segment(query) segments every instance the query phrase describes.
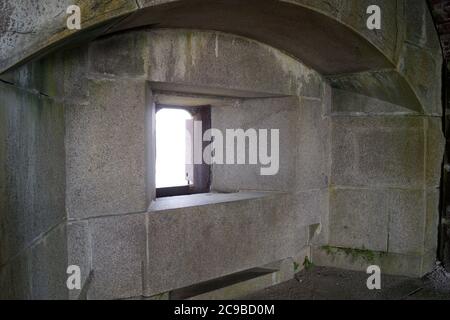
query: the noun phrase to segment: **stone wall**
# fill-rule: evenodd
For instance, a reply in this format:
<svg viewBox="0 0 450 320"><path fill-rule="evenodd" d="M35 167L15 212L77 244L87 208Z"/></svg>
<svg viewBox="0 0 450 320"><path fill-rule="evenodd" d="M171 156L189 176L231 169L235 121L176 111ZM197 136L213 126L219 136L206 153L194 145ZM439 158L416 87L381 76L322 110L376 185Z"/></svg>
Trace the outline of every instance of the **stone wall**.
<svg viewBox="0 0 450 320"><path fill-rule="evenodd" d="M436 259L441 169L445 142L442 127L441 77L442 57L438 38L425 2L413 1L405 4L400 26L397 33L397 54L393 56L398 71L411 86L421 105L419 109L400 103L389 103L390 99L384 101L373 99L374 95L365 91L374 87L365 86L366 77L361 74L355 76L362 81L358 86L363 90L353 90L355 83L353 78L350 86L336 85L334 78L329 79L334 87L332 96L331 123L332 146L331 151L330 220L330 234L329 245L314 249L314 259L318 264L365 270L369 264L379 264L385 272L415 276L420 276L432 270ZM391 86L380 76L375 76L385 86ZM396 91L406 90L402 85Z"/></svg>
<svg viewBox="0 0 450 320"><path fill-rule="evenodd" d="M69 254L69 262L75 261L83 266L83 274L93 271L94 277L89 292L89 298L126 298L143 295L150 296L288 258L294 258L301 266L309 239L309 225L319 225L327 207L322 204L327 194L326 162L328 122L322 119L327 88L320 75L291 58L272 48L247 39L215 32L161 30L130 32L100 39L79 50L80 66L86 66L86 74L76 80L85 84L84 100L66 106L66 130L67 210L69 222L69 247L75 247ZM241 192L256 190L289 193L269 196L262 199L248 199L204 206L194 201L189 207L155 212L146 210L154 199L154 125L153 108L157 95L171 95L183 100L182 95L200 100L211 99L213 126L220 129L253 127L270 129L275 128L281 130L281 175L265 178L256 176L253 166L213 167L213 190ZM296 140L300 134L302 138L301 146L320 144L306 159ZM322 132L310 120L324 123ZM237 255L227 263L226 251ZM298 184L292 171L305 179ZM308 199L300 204L292 194ZM306 171L300 161L314 170ZM241 232L244 225L248 232Z"/></svg>
<svg viewBox="0 0 450 320"><path fill-rule="evenodd" d="M440 117L410 115L397 115L394 107L390 113L387 105L375 100L336 90L333 93L332 116L332 143L331 158L332 164L330 194L330 233L329 246L317 248L313 255L316 263L360 270L366 268L370 264L379 264L385 272L415 276L419 276L431 271L436 260L439 201L440 172L444 143ZM360 112L347 111L348 106L355 106L354 102L359 102Z"/></svg>
<svg viewBox="0 0 450 320"><path fill-rule="evenodd" d="M67 248L65 202L65 161L64 138L65 131L64 120L63 92L54 70L62 67L61 61L52 56L46 60L27 65L0 82L0 243L0 298L33 299L66 298L68 294L65 285L65 271L67 267Z"/></svg>
<svg viewBox="0 0 450 320"><path fill-rule="evenodd" d="M291 4L305 6L321 14L319 21L345 25L348 37L368 50L362 64L344 64L343 74L329 74L325 77L282 51L247 38L219 32L165 29L122 32L59 51L1 75L0 90L0 188L0 293L2 298L69 298L65 286L67 264L80 265L88 298L129 298L143 295L150 296L286 258L293 258L299 265L311 246L313 263L362 270L370 264L380 264L384 273L419 276L430 270L435 260L440 175L444 141L441 128L440 73L441 55L426 6L417 0L405 10L405 1L376 1L392 9L383 17L388 30L370 34L364 28L362 11L367 2L313 1L291 0ZM154 210L154 105L163 94L184 101L211 99L213 126L220 128L280 128L281 143L280 174L274 177L260 177L253 166L239 167L213 166L213 191L266 191L269 195L255 199L235 199L226 203L192 204L188 207ZM112 18L134 10L158 5L169 1L112 1L105 8L105 16L91 16L91 22L112 22ZM46 42L31 35L0 36L0 40L21 45L31 38L30 45L23 52L27 57L69 35L64 33ZM304 48L274 32L265 42L281 47L298 58ZM2 48L1 66L6 67L14 63L13 46ZM139 14L127 20L114 31L140 25ZM355 52L352 44L341 53L350 63ZM324 64L322 72L326 73L337 65ZM104 31L103 26L86 36L92 37ZM77 298L80 292L71 291L70 298ZM49 36L59 29L47 28Z"/></svg>

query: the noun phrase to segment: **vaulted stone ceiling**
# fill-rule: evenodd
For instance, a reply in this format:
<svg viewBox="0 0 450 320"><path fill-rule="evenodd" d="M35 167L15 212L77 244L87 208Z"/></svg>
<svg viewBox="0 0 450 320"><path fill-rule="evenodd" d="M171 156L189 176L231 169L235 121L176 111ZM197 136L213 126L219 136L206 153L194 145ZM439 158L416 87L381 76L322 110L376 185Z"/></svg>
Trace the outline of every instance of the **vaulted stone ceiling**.
<svg viewBox="0 0 450 320"><path fill-rule="evenodd" d="M428 108L440 108L440 93L422 89L434 80L435 70L441 68L441 50L434 26L425 0L373 0L369 1L353 0L139 0L102 1L98 0L56 0L52 2L33 0L33 7L14 0L2 0L0 6L0 73L4 73L29 61L42 57L59 48L88 42L102 35L138 28L171 28L211 30L234 34L261 42L288 53L327 77L333 88L350 91L399 105L419 113L429 112ZM375 4L383 8L383 28L375 31L367 29L367 3ZM82 13L81 18L82 30L68 30L66 8L72 4L78 4Z"/></svg>

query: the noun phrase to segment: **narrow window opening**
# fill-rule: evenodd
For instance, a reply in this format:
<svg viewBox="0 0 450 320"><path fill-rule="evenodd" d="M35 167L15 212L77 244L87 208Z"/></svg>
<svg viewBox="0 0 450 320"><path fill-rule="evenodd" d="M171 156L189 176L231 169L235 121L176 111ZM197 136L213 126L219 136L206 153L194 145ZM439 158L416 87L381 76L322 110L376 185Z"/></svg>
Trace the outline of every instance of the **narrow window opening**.
<svg viewBox="0 0 450 320"><path fill-rule="evenodd" d="M210 107L187 107L157 106L156 119L156 168L155 172L156 194L158 198L165 197L209 192L210 184L210 166L203 163L193 163L196 156L195 152L199 152L193 144L200 143L202 147L201 150L205 147L203 140L203 133L210 128ZM201 132L194 131L194 122L200 123L202 128Z"/></svg>

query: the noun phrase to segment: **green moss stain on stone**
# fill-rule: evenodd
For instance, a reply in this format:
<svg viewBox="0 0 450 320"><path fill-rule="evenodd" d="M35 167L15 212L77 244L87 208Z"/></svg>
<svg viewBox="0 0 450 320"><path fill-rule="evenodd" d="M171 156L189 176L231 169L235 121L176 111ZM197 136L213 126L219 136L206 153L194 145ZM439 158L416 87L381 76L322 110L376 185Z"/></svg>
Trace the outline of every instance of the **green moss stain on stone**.
<svg viewBox="0 0 450 320"><path fill-rule="evenodd" d="M335 247L329 246L324 246L320 248L327 253L326 254L330 256L334 256L339 254L343 254L347 257L351 258L353 262L360 260L369 263L374 263L379 258L385 255L385 253L372 251L364 248L360 249L346 248Z"/></svg>
<svg viewBox="0 0 450 320"><path fill-rule="evenodd" d="M309 257L306 256L303 263L303 266L305 269L307 271L314 267L314 265L312 261L310 261ZM296 269L295 271L297 271Z"/></svg>

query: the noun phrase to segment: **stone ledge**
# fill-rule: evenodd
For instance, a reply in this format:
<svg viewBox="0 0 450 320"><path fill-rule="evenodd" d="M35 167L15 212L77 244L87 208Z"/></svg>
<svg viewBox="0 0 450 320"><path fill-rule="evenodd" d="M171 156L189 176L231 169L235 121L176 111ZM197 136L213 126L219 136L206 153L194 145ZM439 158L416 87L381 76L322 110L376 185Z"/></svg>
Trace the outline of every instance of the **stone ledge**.
<svg viewBox="0 0 450 320"><path fill-rule="evenodd" d="M276 195L280 195L283 193L275 192L240 192L236 193L210 193L200 194L181 196L162 198L157 199L152 202L149 208L149 213L154 212L177 209L194 207L232 202L257 199Z"/></svg>

